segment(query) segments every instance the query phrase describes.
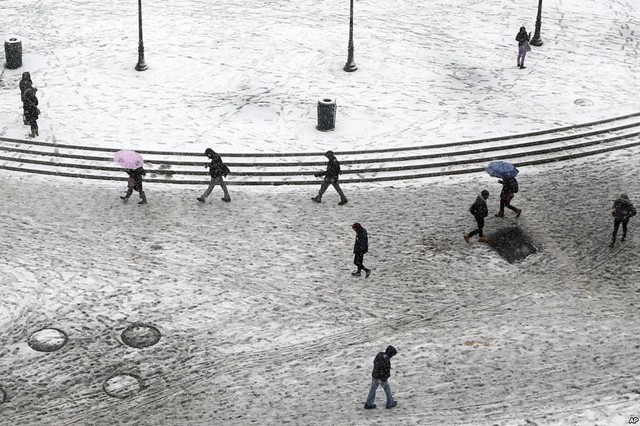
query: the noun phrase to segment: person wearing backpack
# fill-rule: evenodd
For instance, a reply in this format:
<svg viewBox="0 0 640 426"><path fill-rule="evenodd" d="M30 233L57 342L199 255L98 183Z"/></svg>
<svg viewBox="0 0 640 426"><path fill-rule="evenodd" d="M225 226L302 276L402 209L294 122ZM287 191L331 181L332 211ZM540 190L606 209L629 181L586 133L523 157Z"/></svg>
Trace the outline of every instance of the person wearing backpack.
<svg viewBox="0 0 640 426"><path fill-rule="evenodd" d="M390 360L393 356L397 354L397 350L393 346L389 345L384 352L379 352L374 359L374 366L372 372L372 378L370 390L364 406L365 409L376 409L375 398L378 386L382 386L385 392L386 398L386 408L389 409L394 407L398 404L393 398L391 389L388 383L388 379L390 376L391 365Z"/></svg>
<svg viewBox="0 0 640 426"><path fill-rule="evenodd" d="M471 232L464 235L464 239L468 244L470 237L475 235L479 235L479 242L488 242L488 240L483 234L484 220L488 215L488 209L486 201L489 197L489 192L486 190L482 190L481 194L477 197L476 201L472 204L470 208L470 212L476 220L477 224L477 228Z"/></svg>
<svg viewBox="0 0 640 426"><path fill-rule="evenodd" d="M219 154L210 148L205 149L205 155L210 159L210 163L204 166L209 169L211 179L208 187L201 196L196 198L199 202L204 203L216 185L220 185L224 194L223 201L230 202L231 200L230 196L223 178L227 176L230 171L226 165L223 162Z"/></svg>
<svg viewBox="0 0 640 426"><path fill-rule="evenodd" d="M501 180L498 180L498 183L502 184L502 188L500 196L500 207L499 212L494 215L497 217L504 217L504 208L506 207L515 212L517 218L522 214L522 210L515 207L510 204L510 203L514 196L514 194L518 192L519 188L518 183L514 176L509 178L505 178Z"/></svg>
<svg viewBox="0 0 640 426"><path fill-rule="evenodd" d="M614 216L614 228L612 236L612 240L610 247L614 247L616 240L617 233L619 229L621 223L623 232L621 241L625 241L627 232L627 225L630 218L636 215L636 209L630 201L628 195L623 193L614 203L611 215Z"/></svg>

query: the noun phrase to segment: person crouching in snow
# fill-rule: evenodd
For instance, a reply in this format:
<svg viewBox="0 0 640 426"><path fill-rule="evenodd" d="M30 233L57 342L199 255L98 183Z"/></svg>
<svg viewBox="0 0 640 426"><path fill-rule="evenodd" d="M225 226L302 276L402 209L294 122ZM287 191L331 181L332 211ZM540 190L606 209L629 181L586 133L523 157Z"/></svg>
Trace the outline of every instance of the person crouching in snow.
<svg viewBox="0 0 640 426"><path fill-rule="evenodd" d="M464 239L468 244L470 237L475 235L479 235L479 242L488 242L488 240L483 234L484 220L488 215L488 208L486 202L489 196L489 192L487 190L483 190L474 203L470 206L470 211L476 220L477 224L477 229L476 229L470 233L464 235Z"/></svg>
<svg viewBox="0 0 640 426"><path fill-rule="evenodd" d="M614 216L614 228L612 236L612 241L609 247L614 247L620 224L622 224L622 228L623 232L621 241L625 241L627 232L627 225L630 218L636 215L636 210L632 203L630 202L627 194L621 194L619 198L614 203L612 211L612 216Z"/></svg>
<svg viewBox="0 0 640 426"><path fill-rule="evenodd" d="M205 155L210 159L210 163L204 166L209 168L211 178L209 186L205 191L202 196L197 198L198 201L204 203L216 185L219 184L222 189L224 194L223 201L230 203L231 199L224 181L223 176L226 177L230 171L226 165L222 161L221 157L212 148L207 148L205 151Z"/></svg>
<svg viewBox="0 0 640 426"><path fill-rule="evenodd" d="M389 345L384 352L379 352L374 359L374 366L372 372L372 380L370 389L364 408L367 409L372 409L376 408L375 401L376 391L378 386L382 386L386 396L386 408L389 409L394 407L398 404L393 398L391 389L388 383L388 379L390 376L391 365L390 360L393 356L397 354L397 350L393 346Z"/></svg>
<svg viewBox="0 0 640 426"><path fill-rule="evenodd" d="M361 276L361 270L364 270L366 275L365 276L367 279L370 276L371 270L367 268L363 265L363 260L364 254L368 253L368 238L367 231L357 222L352 225L352 229L356 232L356 237L354 245L354 263L357 267L357 271L352 273L352 275L357 277Z"/></svg>
<svg viewBox="0 0 640 426"><path fill-rule="evenodd" d="M137 204L147 204L146 196L143 190L142 183L143 176L147 172L142 168L144 167L140 167L136 169L126 169L127 174L129 175L128 184L128 189L126 195L119 197L123 200L128 200L134 190L139 192L140 197L141 201Z"/></svg>

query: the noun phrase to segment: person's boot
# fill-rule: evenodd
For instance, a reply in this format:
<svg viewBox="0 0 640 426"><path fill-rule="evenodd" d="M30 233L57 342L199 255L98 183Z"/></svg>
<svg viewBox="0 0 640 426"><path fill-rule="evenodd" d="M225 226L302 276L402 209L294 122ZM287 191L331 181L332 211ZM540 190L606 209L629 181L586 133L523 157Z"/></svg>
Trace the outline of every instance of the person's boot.
<svg viewBox="0 0 640 426"><path fill-rule="evenodd" d="M520 217L520 216L522 212L522 210L520 209L516 209L516 216L515 216L516 218Z"/></svg>
<svg viewBox="0 0 640 426"><path fill-rule="evenodd" d="M365 404L364 407L366 409L375 409L376 407L376 405L374 404L368 405L370 404Z"/></svg>
<svg viewBox="0 0 640 426"><path fill-rule="evenodd" d="M397 405L397 401L393 401L391 404L387 404L385 407L386 409L390 409L396 406Z"/></svg>
<svg viewBox="0 0 640 426"><path fill-rule="evenodd" d="M201 197L197 197L197 200L202 203L203 203L207 200L205 198Z"/></svg>
<svg viewBox="0 0 640 426"><path fill-rule="evenodd" d="M230 203L231 199L229 196L226 196L221 199L221 200L228 203L229 201Z"/></svg>
<svg viewBox="0 0 640 426"><path fill-rule="evenodd" d="M479 242L487 243L489 241L487 237L485 236L481 236L483 237L479 237Z"/></svg>
<svg viewBox="0 0 640 426"><path fill-rule="evenodd" d="M504 217L504 212L499 212L495 214L495 217Z"/></svg>
<svg viewBox="0 0 640 426"><path fill-rule="evenodd" d="M146 196L142 190L140 193L140 195L141 201L137 204L147 204L147 201Z"/></svg>
<svg viewBox="0 0 640 426"><path fill-rule="evenodd" d="M317 196L316 197L312 197L311 200L318 203L321 203L321 197Z"/></svg>
<svg viewBox="0 0 640 426"><path fill-rule="evenodd" d="M125 201L127 201L129 198L129 196L120 196L121 199Z"/></svg>
<svg viewBox="0 0 640 426"><path fill-rule="evenodd" d="M613 240L609 246L611 248L613 248L615 244L615 240Z"/></svg>
<svg viewBox="0 0 640 426"><path fill-rule="evenodd" d="M343 205L347 203L348 201L349 200L345 198L341 200L338 204L339 205Z"/></svg>
<svg viewBox="0 0 640 426"><path fill-rule="evenodd" d="M356 277L360 277L361 276L361 272L359 271L355 272L352 272L351 275Z"/></svg>
<svg viewBox="0 0 640 426"><path fill-rule="evenodd" d="M470 237L470 235L468 234L464 234L464 236L463 237L466 242L469 243Z"/></svg>
<svg viewBox="0 0 640 426"><path fill-rule="evenodd" d="M369 277L371 273L371 269L366 269L365 274L365 278L368 278Z"/></svg>

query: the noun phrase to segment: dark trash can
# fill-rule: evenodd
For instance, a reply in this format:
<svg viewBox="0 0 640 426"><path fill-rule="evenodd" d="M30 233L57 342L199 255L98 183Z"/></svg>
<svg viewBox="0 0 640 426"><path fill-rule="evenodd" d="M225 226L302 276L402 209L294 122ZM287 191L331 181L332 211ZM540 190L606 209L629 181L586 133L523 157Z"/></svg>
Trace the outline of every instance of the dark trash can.
<svg viewBox="0 0 640 426"><path fill-rule="evenodd" d="M321 131L327 131L335 129L335 124L336 110L337 108L335 100L328 98L324 98L319 100L318 99L317 114L317 129Z"/></svg>
<svg viewBox="0 0 640 426"><path fill-rule="evenodd" d="M6 63L5 66L8 69L16 69L22 67L22 42L17 38L13 37L4 42Z"/></svg>

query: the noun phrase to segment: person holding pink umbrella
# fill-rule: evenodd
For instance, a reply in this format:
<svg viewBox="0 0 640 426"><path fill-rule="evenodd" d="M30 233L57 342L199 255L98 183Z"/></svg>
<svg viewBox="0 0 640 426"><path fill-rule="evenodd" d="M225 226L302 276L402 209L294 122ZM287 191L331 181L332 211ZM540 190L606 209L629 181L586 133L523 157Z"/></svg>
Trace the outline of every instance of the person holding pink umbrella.
<svg viewBox="0 0 640 426"><path fill-rule="evenodd" d="M128 200L132 193L135 191L139 192L141 201L137 204L146 204L147 202L146 196L143 190L142 181L143 183L143 177L146 173L143 167L144 163L141 155L135 151L129 150L119 150L114 155L114 159L117 164L123 167L129 176L126 195L119 197L124 201Z"/></svg>

